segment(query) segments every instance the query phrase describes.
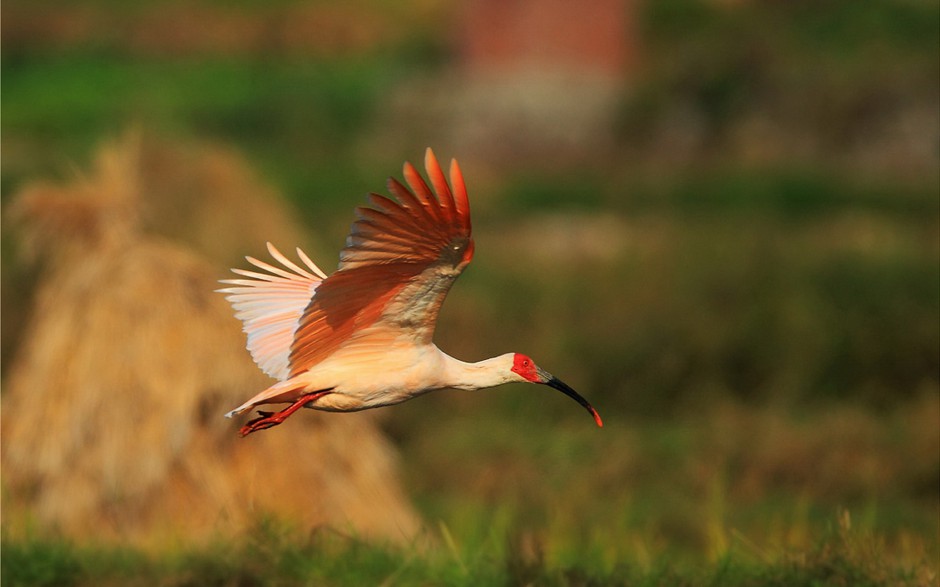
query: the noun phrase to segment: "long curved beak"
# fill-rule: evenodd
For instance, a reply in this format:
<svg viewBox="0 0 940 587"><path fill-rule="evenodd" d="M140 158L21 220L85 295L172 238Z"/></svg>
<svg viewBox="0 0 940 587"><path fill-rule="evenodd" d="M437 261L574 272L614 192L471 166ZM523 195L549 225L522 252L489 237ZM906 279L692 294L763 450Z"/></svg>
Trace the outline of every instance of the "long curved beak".
<svg viewBox="0 0 940 587"><path fill-rule="evenodd" d="M587 410L593 417L598 427L603 427L603 423L600 416L594 408L588 401L569 386L556 377L540 369L539 368L538 373L543 380L542 383L560 391L577 402Z"/></svg>

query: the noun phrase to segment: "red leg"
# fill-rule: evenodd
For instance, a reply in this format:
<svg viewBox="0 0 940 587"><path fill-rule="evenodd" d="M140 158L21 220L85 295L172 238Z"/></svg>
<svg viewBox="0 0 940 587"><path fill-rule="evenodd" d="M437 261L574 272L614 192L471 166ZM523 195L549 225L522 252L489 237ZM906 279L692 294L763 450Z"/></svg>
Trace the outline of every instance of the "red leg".
<svg viewBox="0 0 940 587"><path fill-rule="evenodd" d="M276 413L266 412L259 411L260 417L249 421L240 429L241 436L244 437L251 433L273 427L282 423L286 418L305 405L331 392L329 391L319 391L306 394L302 396L287 408Z"/></svg>

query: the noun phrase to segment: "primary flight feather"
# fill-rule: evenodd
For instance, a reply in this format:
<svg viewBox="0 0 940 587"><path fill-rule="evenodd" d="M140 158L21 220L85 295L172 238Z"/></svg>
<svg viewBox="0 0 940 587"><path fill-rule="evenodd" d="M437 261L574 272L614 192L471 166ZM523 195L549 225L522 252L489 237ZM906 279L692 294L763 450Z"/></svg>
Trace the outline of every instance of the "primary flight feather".
<svg viewBox="0 0 940 587"><path fill-rule="evenodd" d="M279 381L229 413L229 417L266 404L291 403L278 413L264 412L241 428L242 436L275 426L302 407L333 411L354 411L399 403L432 390L447 388L475 390L515 381L545 384L558 389L588 409L599 427L603 424L594 407L570 387L535 365L529 357L515 352L475 363L464 363L444 353L432 341L438 313L450 287L472 259L474 251L467 191L457 160L450 161L450 184L430 148L425 153L425 168L433 191L412 164L404 163L403 173L407 186L391 177L386 186L393 197L370 193L368 206L359 206L336 271L328 277L298 247L297 254L303 267L290 260L268 242L268 252L281 267L247 256L256 270L232 269L241 278L222 281L232 287L222 289L243 324L250 353L262 371Z"/></svg>

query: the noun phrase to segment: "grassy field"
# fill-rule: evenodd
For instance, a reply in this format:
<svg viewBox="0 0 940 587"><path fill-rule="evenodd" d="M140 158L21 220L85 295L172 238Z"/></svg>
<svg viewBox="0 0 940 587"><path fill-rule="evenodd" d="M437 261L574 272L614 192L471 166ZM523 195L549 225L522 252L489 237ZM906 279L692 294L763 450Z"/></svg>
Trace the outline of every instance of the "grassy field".
<svg viewBox="0 0 940 587"><path fill-rule="evenodd" d="M511 406L528 403L525 389L508 389L481 396L433 397L401 406L387 418L391 434L400 436L406 484L428 524L425 534L411 546L400 548L367 543L340 529L301 529L284 520L259 520L256 529L242 540L221 539L206 545L169 545L156 553L74 543L26 534L4 535L2 565L4 585L349 585L494 584L527 585L932 585L937 579L938 528L936 431L940 425L940 405L932 394L880 414L845 406L798 415L776 408L754 408L731 402L669 419L629 418L609 413L604 430L594 429L580 411L556 417Z"/></svg>
<svg viewBox="0 0 940 587"><path fill-rule="evenodd" d="M936 398L925 398L881 418L857 409L840 408L802 418L728 403L706 413L662 422L644 420L628 423L611 420L603 431L593 430L580 418L533 422L519 411L495 413L488 409L470 409L476 420L470 427L465 416L449 415L445 397L432 406L441 414L429 422L420 406L404 407L397 426L421 417L421 432L402 442L408 485L429 526L424 536L409 547L396 548L367 543L339 529L302 530L282 520L262 520L243 541L220 540L205 546L179 545L154 553L36 538L3 539L3 584L16 585L416 585L437 584L460 585L932 585L937 572L936 432L939 412ZM531 426L547 427L552 434L533 434Z"/></svg>
<svg viewBox="0 0 940 587"><path fill-rule="evenodd" d="M75 547L56 543L17 543L4 545L4 581L11 585L330 585L579 585L696 586L703 585L754 586L758 585L801 586L841 585L866 586L935 584L935 576L922 568L900 569L878 557L882 552L877 542L835 529L820 537L819 544L810 550L768 559L766 553L728 553L704 568L658 561L652 566L619 565L612 570L583 565L558 567L516 550L503 559L485 551L450 551L431 554L402 553L362 543L345 536L294 536L280 532L263 531L256 540L237 545L219 544L212 549L166 556L156 561L134 552Z"/></svg>
<svg viewBox="0 0 940 587"><path fill-rule="evenodd" d="M937 103L938 7L920 2L745 3L724 10L712 1L649 2L640 21L648 56L618 121L618 146L594 167L570 169L519 168L511 172L466 169L473 199L476 258L443 307L437 343L466 361L513 350L527 353L589 398L606 420L601 431L570 400L521 385L486 392L434 394L383 412L382 427L400 449L406 488L427 524L425 535L409 548L370 544L341 529L302 529L285 520L261 520L245 539L220 538L208 544L171 544L156 552L70 541L31 528L3 528L0 568L4 585L767 585L794 586L937 585L940 556L940 207L934 120L922 114ZM374 1L384 41L344 54L246 54L243 48L181 55L140 48L116 33L104 38L30 41L30 4L6 3L3 56L2 204L29 178L62 176L86 164L95 145L134 124L173 140L232 144L289 200L314 235L313 257L327 270L348 229L352 207L426 145L413 145L404 153L368 148L388 114L386 99L400 84L441 74L450 56L444 34L432 25L441 3L413 14ZM15 237L3 231L4 369L16 351L18 317L26 314L31 272L17 263ZM672 120L691 106L697 117L697 147L679 157L663 142ZM879 132L896 121L935 149L913 163ZM62 4L131 21L157 4L101 2ZM242 1L239 10L262 17L292 4Z"/></svg>

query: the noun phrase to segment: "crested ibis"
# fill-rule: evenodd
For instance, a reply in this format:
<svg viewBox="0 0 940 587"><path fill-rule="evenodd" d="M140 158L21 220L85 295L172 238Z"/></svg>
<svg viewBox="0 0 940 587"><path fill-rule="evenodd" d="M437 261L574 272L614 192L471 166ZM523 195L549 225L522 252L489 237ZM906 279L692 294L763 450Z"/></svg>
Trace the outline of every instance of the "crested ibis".
<svg viewBox="0 0 940 587"><path fill-rule="evenodd" d="M392 177L386 183L392 197L371 193L368 206L359 206L336 271L327 277L299 247L296 252L303 266L291 261L269 242L266 248L279 266L247 256L256 270L232 269L240 278L221 281L229 286L220 290L231 304L247 335L247 346L258 367L278 381L227 414L228 418L266 404L291 404L279 412L262 412L239 430L242 436L278 425L301 407L330 411L355 411L400 403L427 392L447 388L475 390L512 382L545 384L573 398L591 414L599 427L603 420L589 402L569 386L536 365L532 359L520 353L509 353L475 363L462 362L441 351L432 341L439 310L451 286L472 259L474 253L467 188L456 160L450 163L450 186L432 150L426 149L425 166L432 190L412 164L405 162L402 173L410 189Z"/></svg>

